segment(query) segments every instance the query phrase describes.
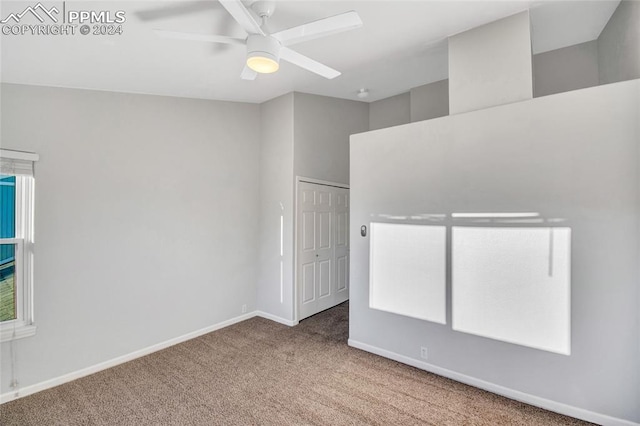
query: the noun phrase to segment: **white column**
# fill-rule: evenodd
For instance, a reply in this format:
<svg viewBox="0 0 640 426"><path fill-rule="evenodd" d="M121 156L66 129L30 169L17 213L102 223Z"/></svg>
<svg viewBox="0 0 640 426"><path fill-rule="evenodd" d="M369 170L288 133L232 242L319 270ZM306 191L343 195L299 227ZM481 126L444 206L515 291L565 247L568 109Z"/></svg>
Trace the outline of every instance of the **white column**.
<svg viewBox="0 0 640 426"><path fill-rule="evenodd" d="M529 13L526 11L456 35L449 38L449 88L450 114L456 114L529 99L533 98L531 41Z"/></svg>

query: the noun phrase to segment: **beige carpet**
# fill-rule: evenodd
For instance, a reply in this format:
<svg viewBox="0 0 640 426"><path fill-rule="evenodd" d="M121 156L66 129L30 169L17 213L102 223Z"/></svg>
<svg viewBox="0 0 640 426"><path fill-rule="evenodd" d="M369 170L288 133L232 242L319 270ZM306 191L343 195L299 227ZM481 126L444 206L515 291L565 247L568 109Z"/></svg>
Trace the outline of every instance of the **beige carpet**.
<svg viewBox="0 0 640 426"><path fill-rule="evenodd" d="M517 402L352 348L347 346L348 328L348 305L344 304L306 320L291 328L260 318L255 318L79 380L0 406L0 425L361 425L576 425L582 422Z"/></svg>

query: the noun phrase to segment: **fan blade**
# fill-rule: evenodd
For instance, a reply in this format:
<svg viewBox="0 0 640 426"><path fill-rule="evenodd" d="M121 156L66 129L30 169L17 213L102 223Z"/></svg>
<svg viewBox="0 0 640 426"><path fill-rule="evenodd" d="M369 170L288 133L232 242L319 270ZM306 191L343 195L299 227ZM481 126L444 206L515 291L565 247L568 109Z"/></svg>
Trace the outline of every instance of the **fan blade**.
<svg viewBox="0 0 640 426"><path fill-rule="evenodd" d="M280 58L300 67L324 77L328 79L332 79L340 75L340 72L318 62L294 51L286 47L282 47L280 51Z"/></svg>
<svg viewBox="0 0 640 426"><path fill-rule="evenodd" d="M227 11L217 2L213 2L219 9L221 13L217 22L214 28L216 28L216 34L228 34L232 33L234 25L237 25L235 20L231 19ZM211 50L216 53L223 52L230 48L230 45L222 44L213 44Z"/></svg>
<svg viewBox="0 0 640 426"><path fill-rule="evenodd" d="M251 69L247 66L245 64L245 66L241 73L241 79L246 80L255 80L257 76L257 72Z"/></svg>
<svg viewBox="0 0 640 426"><path fill-rule="evenodd" d="M238 45L245 45L246 41L242 39L216 35L197 34L162 30L157 30L153 30L159 37L173 39L193 41L200 41L218 43Z"/></svg>
<svg viewBox="0 0 640 426"><path fill-rule="evenodd" d="M220 0L220 3L229 13L244 29L249 34L256 34L265 35L263 30L248 9L242 4L241 0Z"/></svg>
<svg viewBox="0 0 640 426"><path fill-rule="evenodd" d="M275 38L284 46L288 46L309 40L330 35L349 30L361 27L363 24L357 12L353 11L349 11L341 14L315 21L271 34Z"/></svg>

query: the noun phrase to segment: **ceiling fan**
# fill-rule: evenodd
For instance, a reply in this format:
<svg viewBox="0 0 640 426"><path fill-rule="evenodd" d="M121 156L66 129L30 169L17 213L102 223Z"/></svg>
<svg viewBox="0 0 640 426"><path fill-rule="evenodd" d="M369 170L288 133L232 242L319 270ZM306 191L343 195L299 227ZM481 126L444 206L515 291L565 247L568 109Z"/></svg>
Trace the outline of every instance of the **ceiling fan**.
<svg viewBox="0 0 640 426"><path fill-rule="evenodd" d="M266 20L272 15L275 8L275 1L255 1L249 6L261 20L260 25L251 12L240 0L219 0L220 3L248 34L246 39L217 35L196 34L163 30L155 30L156 35L167 38L194 41L199 41L246 46L246 63L240 78L247 80L254 80L258 73L272 73L278 71L280 59L284 60L328 79L332 79L340 75L340 72L294 51L288 47L301 42L318 38L361 27L362 22L357 12L351 11L336 15L270 34L265 31Z"/></svg>

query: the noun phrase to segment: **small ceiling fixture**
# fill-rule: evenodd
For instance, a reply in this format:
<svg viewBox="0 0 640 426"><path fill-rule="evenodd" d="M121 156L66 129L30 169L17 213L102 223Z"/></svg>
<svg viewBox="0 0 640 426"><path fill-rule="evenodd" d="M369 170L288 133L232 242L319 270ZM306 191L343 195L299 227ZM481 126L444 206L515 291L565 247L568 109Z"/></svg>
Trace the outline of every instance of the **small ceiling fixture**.
<svg viewBox="0 0 640 426"><path fill-rule="evenodd" d="M360 88L357 93L357 97L360 99L364 99L368 97L369 95L369 90L365 88Z"/></svg>

